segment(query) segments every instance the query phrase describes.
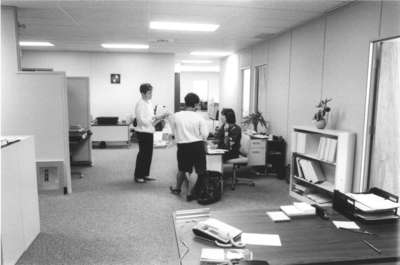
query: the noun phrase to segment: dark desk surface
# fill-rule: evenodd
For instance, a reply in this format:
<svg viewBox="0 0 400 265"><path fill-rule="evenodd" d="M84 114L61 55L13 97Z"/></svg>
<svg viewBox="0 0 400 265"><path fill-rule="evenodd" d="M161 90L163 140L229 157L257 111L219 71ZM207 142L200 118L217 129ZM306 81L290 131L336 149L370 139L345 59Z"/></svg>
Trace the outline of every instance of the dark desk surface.
<svg viewBox="0 0 400 265"><path fill-rule="evenodd" d="M253 259L267 260L272 265L305 264L398 264L400 252L399 223L366 225L359 224L361 228L378 235L374 236L336 229L331 220L347 220L342 216L334 213L327 222L316 216L304 217L293 219L289 222L275 223L264 213L268 210L263 210L229 211L211 212L211 216L236 227L247 233L279 234L281 239L282 247L249 245L245 246L253 252ZM183 219L177 220L173 217L179 254L180 258L189 247L189 252L181 259L181 264L190 265L199 264L201 248L216 248L214 244L194 237L192 228L198 219ZM380 255L361 241L366 239L382 251Z"/></svg>

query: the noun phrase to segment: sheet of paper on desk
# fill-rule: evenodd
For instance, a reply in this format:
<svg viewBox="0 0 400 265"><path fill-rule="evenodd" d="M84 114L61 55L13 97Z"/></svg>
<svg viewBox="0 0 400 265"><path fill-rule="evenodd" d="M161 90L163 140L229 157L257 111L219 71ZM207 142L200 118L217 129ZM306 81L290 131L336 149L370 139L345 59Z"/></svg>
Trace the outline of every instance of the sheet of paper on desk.
<svg viewBox="0 0 400 265"><path fill-rule="evenodd" d="M290 220L290 218L285 214L281 211L272 211L270 212L266 212L266 213L271 219L272 220L275 222L291 221Z"/></svg>
<svg viewBox="0 0 400 265"><path fill-rule="evenodd" d="M208 149L207 153L210 154L223 154L228 151L225 149Z"/></svg>
<svg viewBox="0 0 400 265"><path fill-rule="evenodd" d="M201 257L199 258L203 261L224 261L225 259L225 254L224 249L212 248L202 248L201 253Z"/></svg>
<svg viewBox="0 0 400 265"><path fill-rule="evenodd" d="M338 228L350 229L354 229L357 230L361 228L354 222L352 221L332 221L334 225Z"/></svg>
<svg viewBox="0 0 400 265"><path fill-rule="evenodd" d="M280 236L276 234L267 234L247 233L242 233L241 237L241 241L246 244L252 245L256 245L275 246L281 246L281 243Z"/></svg>

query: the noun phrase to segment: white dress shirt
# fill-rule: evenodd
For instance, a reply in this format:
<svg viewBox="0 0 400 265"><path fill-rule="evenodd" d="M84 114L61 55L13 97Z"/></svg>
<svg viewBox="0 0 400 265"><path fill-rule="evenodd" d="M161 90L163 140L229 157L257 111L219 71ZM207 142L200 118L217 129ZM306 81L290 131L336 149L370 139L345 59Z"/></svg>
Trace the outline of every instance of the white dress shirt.
<svg viewBox="0 0 400 265"><path fill-rule="evenodd" d="M141 98L137 103L135 109L135 114L137 121L137 125L135 129L136 131L150 133L154 133L155 130L153 125L154 117L153 103L149 100L145 100Z"/></svg>
<svg viewBox="0 0 400 265"><path fill-rule="evenodd" d="M189 143L201 141L205 141L208 136L208 127L206 122L204 118L197 113L193 111L181 111L174 114L171 118L171 126L177 143Z"/></svg>

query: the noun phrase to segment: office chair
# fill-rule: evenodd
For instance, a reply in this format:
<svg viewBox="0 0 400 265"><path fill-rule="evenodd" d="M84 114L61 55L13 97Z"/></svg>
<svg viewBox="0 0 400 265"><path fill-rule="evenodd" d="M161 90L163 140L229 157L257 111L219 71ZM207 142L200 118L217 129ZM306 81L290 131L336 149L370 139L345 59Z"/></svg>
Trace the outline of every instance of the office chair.
<svg viewBox="0 0 400 265"><path fill-rule="evenodd" d="M231 189L234 190L236 185L243 184L251 186L255 186L255 184L251 179L243 178L239 178L238 176L238 172L240 167L247 166L249 162L249 160L247 156L249 152L250 146L250 138L248 135L242 134L240 145L240 151L239 149L240 154L238 158L228 159L225 163L233 166L232 178L231 185Z"/></svg>

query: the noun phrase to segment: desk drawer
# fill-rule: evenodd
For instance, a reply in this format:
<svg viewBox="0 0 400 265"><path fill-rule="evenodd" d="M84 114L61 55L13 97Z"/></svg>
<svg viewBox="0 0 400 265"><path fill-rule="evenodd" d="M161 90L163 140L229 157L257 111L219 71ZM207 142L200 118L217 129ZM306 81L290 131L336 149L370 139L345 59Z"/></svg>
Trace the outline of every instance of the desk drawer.
<svg viewBox="0 0 400 265"><path fill-rule="evenodd" d="M261 140L257 139L258 140L251 140L250 143L250 149L264 149L265 151L266 146L266 142L265 140Z"/></svg>
<svg viewBox="0 0 400 265"><path fill-rule="evenodd" d="M248 156L249 165L255 166L256 165L265 165L266 158L265 155L265 151L260 149L253 149L249 151Z"/></svg>

